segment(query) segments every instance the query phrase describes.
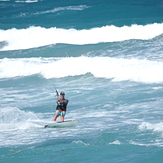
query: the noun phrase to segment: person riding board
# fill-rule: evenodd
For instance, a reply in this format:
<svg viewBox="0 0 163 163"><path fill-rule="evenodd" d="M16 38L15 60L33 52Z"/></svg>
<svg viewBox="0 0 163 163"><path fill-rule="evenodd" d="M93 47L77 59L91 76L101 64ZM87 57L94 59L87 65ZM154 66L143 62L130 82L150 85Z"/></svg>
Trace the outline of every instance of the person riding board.
<svg viewBox="0 0 163 163"><path fill-rule="evenodd" d="M56 112L52 120L55 121L56 121L56 120L60 115L60 122L63 122L64 120L65 114L66 116L66 111L67 105L69 101L66 99L65 98L65 93L63 92L60 93L60 97L59 95L57 90L56 89L57 97L56 103L57 102Z"/></svg>

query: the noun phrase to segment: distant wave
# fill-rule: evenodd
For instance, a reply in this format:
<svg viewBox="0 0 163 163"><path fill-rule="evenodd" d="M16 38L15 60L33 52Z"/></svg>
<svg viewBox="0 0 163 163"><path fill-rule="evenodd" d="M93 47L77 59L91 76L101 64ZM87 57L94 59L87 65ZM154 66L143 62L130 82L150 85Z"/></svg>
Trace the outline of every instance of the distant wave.
<svg viewBox="0 0 163 163"><path fill-rule="evenodd" d="M13 59L9 59L5 58L0 60L0 78L6 78L19 77L35 75L37 74L42 76L47 79L52 78L58 78L72 76L84 75L90 72L94 77L99 78L107 78L113 81L128 81L126 80L145 83L163 83L163 62L145 60L131 59L114 58L106 57L71 57L69 58L35 58ZM60 71L58 71L58 67L60 67ZM59 65L65 65L62 67ZM84 62L84 67L83 65ZM65 70L66 67L66 72Z"/></svg>
<svg viewBox="0 0 163 163"><path fill-rule="evenodd" d="M34 3L39 1L37 0L23 0L25 1L21 0L17 0L14 2L21 3Z"/></svg>
<svg viewBox="0 0 163 163"><path fill-rule="evenodd" d="M44 11L35 13L36 14L40 14L53 13L66 10L83 10L90 7L86 6L87 5L80 5L78 6L71 6L61 7L55 8L51 10Z"/></svg>
<svg viewBox="0 0 163 163"><path fill-rule="evenodd" d="M137 25L118 27L111 25L112 26L107 26L96 28L79 30L73 29L64 29L52 27L47 29L42 27L35 27L33 26L26 29L16 29L14 28L6 30L0 30L0 42L4 42L4 41L8 43L6 47L5 45L1 50L10 50L27 49L32 48L49 45L52 44L62 43L71 44L81 45L86 44L96 44L102 42L112 42L128 40L133 39L137 39L146 40L151 39L162 34L163 34L163 23L161 24L153 23L155 24L149 24L144 26L142 25Z"/></svg>

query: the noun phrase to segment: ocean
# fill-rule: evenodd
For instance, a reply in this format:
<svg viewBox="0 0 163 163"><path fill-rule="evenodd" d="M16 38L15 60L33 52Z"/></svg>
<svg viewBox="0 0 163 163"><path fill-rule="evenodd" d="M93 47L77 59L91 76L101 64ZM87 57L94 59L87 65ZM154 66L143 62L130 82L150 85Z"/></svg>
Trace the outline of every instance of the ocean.
<svg viewBox="0 0 163 163"><path fill-rule="evenodd" d="M163 163L163 158L163 56L163 1L159 0L95 0L91 1L83 0L79 1L75 0L0 0L0 102L0 163L49 163L54 162L79 163ZM77 120L80 122L76 126L68 128L44 128L44 125L52 122L56 107L56 88L59 92L64 91L69 102L66 115L65 120Z"/></svg>

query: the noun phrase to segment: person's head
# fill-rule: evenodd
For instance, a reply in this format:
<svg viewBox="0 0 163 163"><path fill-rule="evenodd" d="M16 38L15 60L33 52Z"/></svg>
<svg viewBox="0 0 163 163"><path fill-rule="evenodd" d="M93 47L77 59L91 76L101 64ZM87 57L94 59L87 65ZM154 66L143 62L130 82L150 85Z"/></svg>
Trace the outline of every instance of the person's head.
<svg viewBox="0 0 163 163"><path fill-rule="evenodd" d="M64 99L65 93L64 92L60 92L60 95L61 99Z"/></svg>
<svg viewBox="0 0 163 163"><path fill-rule="evenodd" d="M60 95L64 96L66 94L64 92L60 92Z"/></svg>

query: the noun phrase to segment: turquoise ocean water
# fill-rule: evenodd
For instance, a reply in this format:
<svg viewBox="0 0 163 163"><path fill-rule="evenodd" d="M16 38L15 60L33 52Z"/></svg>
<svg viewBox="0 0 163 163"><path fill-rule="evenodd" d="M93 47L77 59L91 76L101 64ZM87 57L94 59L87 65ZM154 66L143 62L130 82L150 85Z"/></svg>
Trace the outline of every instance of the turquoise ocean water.
<svg viewBox="0 0 163 163"><path fill-rule="evenodd" d="M97 0L89 1L83 0L79 1L75 0L0 0L0 163L46 163L54 162L79 163L163 163L163 58L163 1L159 0ZM66 93L66 98L69 99L69 103L65 120L76 119L80 122L74 128L57 129L46 129L42 127L46 124L50 123L55 112L56 103L55 100L55 88Z"/></svg>

